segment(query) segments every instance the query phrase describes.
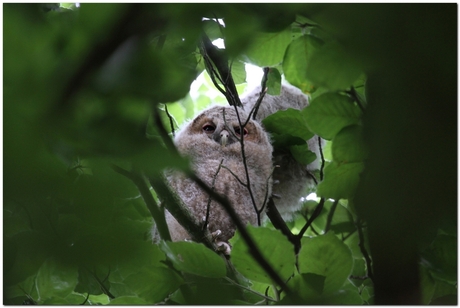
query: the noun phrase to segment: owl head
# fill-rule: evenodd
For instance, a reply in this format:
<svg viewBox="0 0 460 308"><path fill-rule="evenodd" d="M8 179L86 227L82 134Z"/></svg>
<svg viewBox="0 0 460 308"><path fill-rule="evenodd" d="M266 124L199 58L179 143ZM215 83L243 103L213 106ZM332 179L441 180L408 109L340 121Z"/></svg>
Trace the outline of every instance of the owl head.
<svg viewBox="0 0 460 308"><path fill-rule="evenodd" d="M243 109L239 108L236 109L231 106L213 106L203 111L177 133L175 140L176 145L181 153L193 156L203 154L204 151L215 151L227 154L234 153L238 155L241 151L240 139L243 138L245 144L258 144L266 146L270 146L267 135L261 126L255 121L251 120L246 123L247 115Z"/></svg>

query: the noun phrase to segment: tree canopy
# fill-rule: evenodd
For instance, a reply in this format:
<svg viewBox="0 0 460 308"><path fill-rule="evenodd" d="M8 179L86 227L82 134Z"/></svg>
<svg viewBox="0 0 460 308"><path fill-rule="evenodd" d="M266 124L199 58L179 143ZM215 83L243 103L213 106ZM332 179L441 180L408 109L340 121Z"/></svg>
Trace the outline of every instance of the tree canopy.
<svg viewBox="0 0 460 308"><path fill-rule="evenodd" d="M82 4L79 8L71 4L3 4L3 232L4 304L112 304L116 305L153 304L457 304L457 4L184 4ZM284 224L284 230L274 223L238 230L233 239L230 259L209 248L206 243L161 241L153 245L150 232L154 223L161 224L160 203L169 197L159 174L166 168L187 169L188 163L171 148L171 134L183 123L211 103L233 103L214 88L228 85L213 81L212 71L231 76L240 95L246 88L245 63L265 68L266 86L276 96L282 77L311 97L307 109L277 112L263 121L276 147L286 147L299 162L308 163L313 159L304 142L316 134L328 141L323 151L321 172L315 175L319 183L312 191L318 198L308 198L294 221ZM191 84L200 74L204 81L193 95L189 93ZM223 39L225 49L206 46L207 40Z"/></svg>

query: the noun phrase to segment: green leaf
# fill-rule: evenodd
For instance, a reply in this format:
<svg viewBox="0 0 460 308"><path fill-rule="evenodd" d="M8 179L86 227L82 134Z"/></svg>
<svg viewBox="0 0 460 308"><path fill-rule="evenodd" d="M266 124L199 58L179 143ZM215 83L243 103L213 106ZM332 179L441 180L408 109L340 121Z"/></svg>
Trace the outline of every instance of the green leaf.
<svg viewBox="0 0 460 308"><path fill-rule="evenodd" d="M271 67L267 76L267 83L266 85L268 89L267 94L275 96L280 95L281 91L281 75L278 69Z"/></svg>
<svg viewBox="0 0 460 308"><path fill-rule="evenodd" d="M313 93L316 89L316 85L308 81L307 68L308 64L311 60L311 57L315 50L321 46L322 41L315 37L308 35L304 35L292 41L288 47L283 62L283 70L286 78L289 83L301 89L305 93Z"/></svg>
<svg viewBox="0 0 460 308"><path fill-rule="evenodd" d="M289 27L280 32L268 33L257 32L253 37L252 43L245 53L245 55L249 63L253 64L260 67L269 66L271 67L280 64L283 60L284 54L287 47L291 42L291 31Z"/></svg>
<svg viewBox="0 0 460 308"><path fill-rule="evenodd" d="M130 288L133 293L145 300L149 304L153 304L162 300L177 289L183 282L183 279L174 271L165 267L144 267L140 272L130 275L124 280L124 284Z"/></svg>
<svg viewBox="0 0 460 308"><path fill-rule="evenodd" d="M292 298L286 297L279 303L284 305L293 304L304 304L308 303L313 299L320 297L323 292L326 277L312 273L296 275L288 282L288 287L298 294L305 302L300 303L292 302Z"/></svg>
<svg viewBox="0 0 460 308"><path fill-rule="evenodd" d="M332 144L332 150L331 148L333 159L334 161L340 163L344 162L346 163L359 162L363 161L367 158L368 154L367 148L364 143L362 135L362 127L358 125L351 125L342 129L334 138Z"/></svg>
<svg viewBox="0 0 460 308"><path fill-rule="evenodd" d="M357 62L349 56L341 45L335 42L329 42L324 45L313 53L310 60L307 64L306 72L307 72L308 79L316 85L324 87L332 91L348 89L358 78L361 74L361 70Z"/></svg>
<svg viewBox="0 0 460 308"><path fill-rule="evenodd" d="M432 275L436 278L448 282L457 282L457 236L442 235L438 235L437 237L428 250L423 253L424 258L427 262L427 266L430 270Z"/></svg>
<svg viewBox="0 0 460 308"><path fill-rule="evenodd" d="M348 199L353 197L360 179L360 175L364 168L364 163L360 162L356 163L338 163L333 161L324 168L324 180L317 186L317 195L321 197L330 198L335 200L340 199Z"/></svg>
<svg viewBox="0 0 460 308"><path fill-rule="evenodd" d="M336 292L344 284L351 272L353 265L352 255L350 249L333 234L330 232L325 235L321 235L311 239L307 238L302 238L302 247L299 253L298 259L299 271L302 274L311 273L325 277L323 294L330 294Z"/></svg>
<svg viewBox="0 0 460 308"><path fill-rule="evenodd" d="M288 241L286 237L276 230L271 230L267 228L248 226L247 229L257 245L262 254L275 271L280 275L282 279L288 279L293 272L295 267L294 246ZM272 280L266 272L251 255L245 242L241 237L236 240L233 246L231 254L232 261L236 269L244 276L251 280L266 283L272 283Z"/></svg>
<svg viewBox="0 0 460 308"><path fill-rule="evenodd" d="M163 242L160 243L160 247L167 257L174 265L178 270L204 277L217 278L224 277L226 274L226 270L225 263L220 256L200 243L190 242Z"/></svg>
<svg viewBox="0 0 460 308"><path fill-rule="evenodd" d="M235 61L231 63L231 71L234 82L236 85L241 84L246 82L246 73L245 66L244 62L240 61Z"/></svg>
<svg viewBox="0 0 460 308"><path fill-rule="evenodd" d="M139 297L135 296L123 296L115 298L111 301L110 301L109 305L147 305L150 304L143 299Z"/></svg>
<svg viewBox="0 0 460 308"><path fill-rule="evenodd" d="M304 140L308 140L314 136L314 135L308 128L306 120L300 110L290 108L286 110L279 111L267 117L262 121L264 126L268 132L272 133L283 134L288 134L293 136L302 138Z"/></svg>
<svg viewBox="0 0 460 308"><path fill-rule="evenodd" d="M312 101L310 105L303 110L304 115L310 130L325 139L330 140L343 128L350 125L359 123L361 116L361 110L355 105L350 97L334 93L325 93Z"/></svg>
<svg viewBox="0 0 460 308"><path fill-rule="evenodd" d="M38 293L41 300L46 300L45 299L58 296L64 298L74 290L78 281L78 271L76 267L62 264L60 261L53 258L48 258L39 269L36 280Z"/></svg>
<svg viewBox="0 0 460 308"><path fill-rule="evenodd" d="M296 160L298 162L302 164L307 165L314 161L316 158L316 154L309 150L308 145L309 144L304 144L302 145L298 145L290 146L289 149L292 155Z"/></svg>

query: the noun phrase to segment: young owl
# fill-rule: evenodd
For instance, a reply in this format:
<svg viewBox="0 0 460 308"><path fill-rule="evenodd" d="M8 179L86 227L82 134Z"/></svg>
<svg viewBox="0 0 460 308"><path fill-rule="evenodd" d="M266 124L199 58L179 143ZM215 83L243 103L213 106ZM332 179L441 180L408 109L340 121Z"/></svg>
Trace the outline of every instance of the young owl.
<svg viewBox="0 0 460 308"><path fill-rule="evenodd" d="M272 147L266 133L257 121L251 120L241 129L235 108L230 106L213 106L203 111L190 122L182 127L177 133L174 141L179 152L190 159L194 173L217 193L226 196L244 224L256 225L258 221L258 212L263 208L267 199L271 195ZM171 186L191 212L202 223L207 222L207 227L212 234L219 234L218 241L227 242L234 234L236 227L222 206L211 199L197 184L180 172L175 171L168 173L167 178ZM190 240L191 237L169 212L166 212L166 218L173 241ZM253 199L251 198L248 188L242 185L248 183L243 161L240 137L244 139L244 149ZM245 123L248 114L242 109L238 108L241 124ZM260 211L261 220L265 211ZM208 207L209 214L206 220Z"/></svg>
<svg viewBox="0 0 460 308"><path fill-rule="evenodd" d="M292 220L295 212L300 209L301 205L300 198L306 195L306 188L314 184L311 173L320 168L320 155L318 143L318 137L316 136L307 141L309 149L316 154L317 158L315 161L307 165L303 165L297 162L287 149L275 149L273 157L274 164L279 166L273 171L273 180L274 182L272 190L275 204L283 219L288 220ZM308 97L304 94L299 89L283 83L280 95L278 96L265 95L256 114L256 120L261 121L270 115L278 111L290 108L301 110L309 105ZM260 95L261 87L258 86L245 96L241 98L245 110L249 113L256 103Z"/></svg>

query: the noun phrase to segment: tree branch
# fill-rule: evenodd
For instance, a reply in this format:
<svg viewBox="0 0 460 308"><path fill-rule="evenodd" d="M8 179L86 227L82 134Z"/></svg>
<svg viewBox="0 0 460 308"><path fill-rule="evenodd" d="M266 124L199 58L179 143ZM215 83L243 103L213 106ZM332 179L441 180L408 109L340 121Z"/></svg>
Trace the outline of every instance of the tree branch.
<svg viewBox="0 0 460 308"><path fill-rule="evenodd" d="M134 172L130 172L114 164L110 165L114 171L126 177L132 181L139 191L144 201L154 220L158 230L162 239L171 241L171 239L168 227L166 223L164 213L160 209L158 205L150 192L149 188L146 184L145 179L141 175Z"/></svg>
<svg viewBox="0 0 460 308"><path fill-rule="evenodd" d="M236 87L231 74L231 69L228 63L228 59L224 50L221 50L212 44L212 43L208 36L203 32L202 39L202 48L201 48L203 57L205 58L205 63L209 71L214 71L207 66L212 62L216 68L218 73L219 79L222 83L225 89L224 94L228 101L230 105L235 106L241 107L242 105L237 93ZM206 60L207 59L211 61Z"/></svg>

